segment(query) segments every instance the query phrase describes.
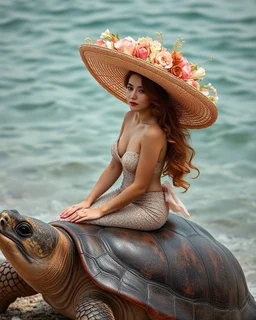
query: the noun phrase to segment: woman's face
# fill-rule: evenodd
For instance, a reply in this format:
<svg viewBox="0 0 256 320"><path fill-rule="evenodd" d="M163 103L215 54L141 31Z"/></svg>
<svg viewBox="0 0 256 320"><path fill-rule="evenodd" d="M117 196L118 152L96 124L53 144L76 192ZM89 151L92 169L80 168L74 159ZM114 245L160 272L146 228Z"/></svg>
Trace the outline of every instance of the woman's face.
<svg viewBox="0 0 256 320"><path fill-rule="evenodd" d="M149 98L146 94L143 88L142 84L142 80L141 76L133 73L129 79L126 90L126 97L131 110L134 111L140 111L149 108L151 102Z"/></svg>

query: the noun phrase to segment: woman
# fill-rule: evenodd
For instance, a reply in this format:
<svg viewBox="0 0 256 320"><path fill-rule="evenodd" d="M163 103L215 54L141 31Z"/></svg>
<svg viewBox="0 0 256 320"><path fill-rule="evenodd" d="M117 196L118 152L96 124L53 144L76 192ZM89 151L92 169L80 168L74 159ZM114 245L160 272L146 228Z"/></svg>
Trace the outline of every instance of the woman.
<svg viewBox="0 0 256 320"><path fill-rule="evenodd" d="M112 160L99 179L92 191L83 201L64 210L60 217L74 223L84 222L100 225L145 230L154 230L160 228L166 222L169 210L168 203L173 211L180 212L186 216L190 216L185 208L168 187L163 188L161 184L161 175L167 175L173 179L173 186L188 189L189 183L184 180L184 176L192 169L199 171L191 162L195 152L188 143L189 134L184 123L190 114L190 122L187 127L205 127L216 120L217 116L216 109L213 103L205 103L203 108L199 106L192 116L188 111L194 108L193 103L183 111L182 106L182 98L174 99L170 92L170 84L175 87L173 72L168 74L171 79L163 80L163 75L168 72L156 64L163 58L165 50L156 53L153 64L148 60L156 44L149 38L141 38L133 48L134 43L130 41L125 47L125 41L119 40L112 34L106 32L107 38L113 46L106 45L106 42L97 41L97 45L87 45L81 46L80 51L82 58L89 70L95 78L103 87L123 101L125 98L130 107L130 111L125 115L119 137L111 147ZM123 171L123 181L119 189L112 192L104 194L116 181ZM184 67L186 61L179 55L175 65L175 55L172 54L171 68L176 67L175 72L177 72L177 62ZM143 48L148 50L143 59L141 42L143 42ZM179 79L180 90L184 85L184 81ZM205 102L204 94L200 93L200 98ZM128 50L136 54L126 54ZM166 55L165 62L170 64ZM192 88L191 84L185 85ZM202 119L202 109L204 114Z"/></svg>

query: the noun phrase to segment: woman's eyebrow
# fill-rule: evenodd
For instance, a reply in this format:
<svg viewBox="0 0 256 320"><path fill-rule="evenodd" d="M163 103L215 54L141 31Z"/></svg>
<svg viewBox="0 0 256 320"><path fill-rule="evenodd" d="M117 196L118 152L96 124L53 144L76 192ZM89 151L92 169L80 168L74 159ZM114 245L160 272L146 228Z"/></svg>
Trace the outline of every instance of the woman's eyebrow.
<svg viewBox="0 0 256 320"><path fill-rule="evenodd" d="M134 86L130 83L126 84L129 85L133 87ZM143 88L143 86L138 86L138 88Z"/></svg>

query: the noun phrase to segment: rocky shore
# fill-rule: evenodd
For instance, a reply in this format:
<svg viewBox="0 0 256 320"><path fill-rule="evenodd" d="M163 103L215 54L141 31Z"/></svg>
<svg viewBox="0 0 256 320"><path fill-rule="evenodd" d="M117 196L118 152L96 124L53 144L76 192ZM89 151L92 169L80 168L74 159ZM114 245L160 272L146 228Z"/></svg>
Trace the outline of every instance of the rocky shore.
<svg viewBox="0 0 256 320"><path fill-rule="evenodd" d="M36 295L31 297L22 298L18 298L15 302L11 304L6 312L0 314L0 320L35 320L33 319L42 320L64 320L65 318L56 312L43 300L41 294Z"/></svg>

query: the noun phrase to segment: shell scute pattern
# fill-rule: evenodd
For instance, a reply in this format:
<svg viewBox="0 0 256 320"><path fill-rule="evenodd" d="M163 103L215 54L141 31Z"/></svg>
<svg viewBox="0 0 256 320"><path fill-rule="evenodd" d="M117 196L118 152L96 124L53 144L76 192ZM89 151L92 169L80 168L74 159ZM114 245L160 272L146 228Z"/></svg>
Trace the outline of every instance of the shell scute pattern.
<svg viewBox="0 0 256 320"><path fill-rule="evenodd" d="M80 225L59 221L53 223L56 227L64 229L70 234L76 244L86 271L95 283L99 286L139 305L153 315L170 319L170 315L175 315L177 319L217 319L225 316L230 317L230 311L236 317L243 314L245 320L247 313L251 315L255 307L249 292L247 288L242 269L231 252L212 237L209 233L192 221L188 221L176 215L170 215L167 223L159 230L147 232L116 228L104 228L94 225Z"/></svg>

